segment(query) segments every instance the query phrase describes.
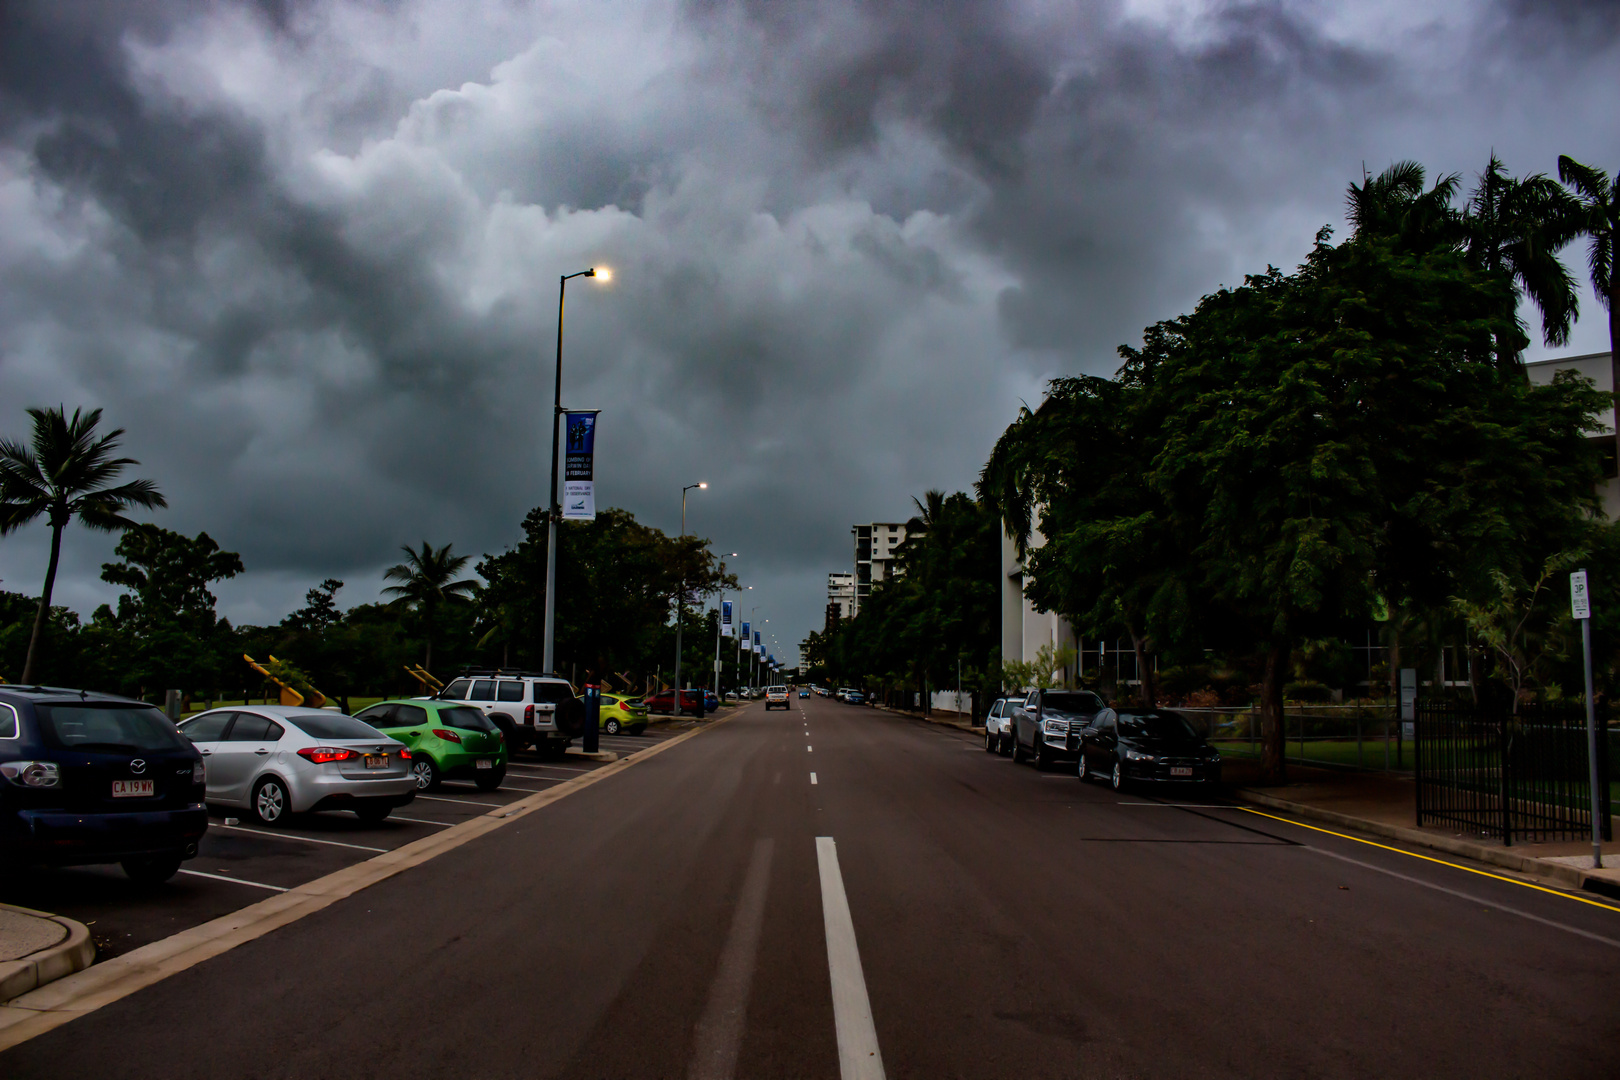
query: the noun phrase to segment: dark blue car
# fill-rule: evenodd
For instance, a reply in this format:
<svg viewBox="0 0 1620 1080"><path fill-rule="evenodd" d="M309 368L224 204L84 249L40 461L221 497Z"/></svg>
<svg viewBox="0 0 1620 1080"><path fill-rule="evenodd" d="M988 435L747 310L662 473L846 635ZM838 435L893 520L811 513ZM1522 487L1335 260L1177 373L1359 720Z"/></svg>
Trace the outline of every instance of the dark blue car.
<svg viewBox="0 0 1620 1080"><path fill-rule="evenodd" d="M133 880L154 884L172 878L184 860L193 857L206 828L204 760L160 710L142 702L66 689L0 685L0 864L76 865L119 862Z"/></svg>

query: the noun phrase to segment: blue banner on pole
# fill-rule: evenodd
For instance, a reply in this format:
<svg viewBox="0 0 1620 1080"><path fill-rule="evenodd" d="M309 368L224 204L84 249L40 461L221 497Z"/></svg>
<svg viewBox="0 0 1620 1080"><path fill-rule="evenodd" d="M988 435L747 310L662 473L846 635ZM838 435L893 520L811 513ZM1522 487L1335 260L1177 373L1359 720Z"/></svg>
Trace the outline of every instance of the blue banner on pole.
<svg viewBox="0 0 1620 1080"><path fill-rule="evenodd" d="M729 637L733 635L734 628L732 623L733 617L733 605L731 601L722 601L721 610L720 632L722 637Z"/></svg>
<svg viewBox="0 0 1620 1080"><path fill-rule="evenodd" d="M566 520L595 520L594 489L594 437L598 411L569 411L565 413L565 464L563 510L562 517Z"/></svg>

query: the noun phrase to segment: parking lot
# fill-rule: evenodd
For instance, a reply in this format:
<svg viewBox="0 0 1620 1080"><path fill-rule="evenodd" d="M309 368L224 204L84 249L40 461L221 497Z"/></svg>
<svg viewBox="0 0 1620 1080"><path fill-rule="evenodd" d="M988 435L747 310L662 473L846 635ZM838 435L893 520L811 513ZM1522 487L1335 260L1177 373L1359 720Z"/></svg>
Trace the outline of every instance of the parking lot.
<svg viewBox="0 0 1620 1080"><path fill-rule="evenodd" d="M378 824L363 824L353 813L338 811L301 815L272 830L256 825L240 811L213 811L197 857L186 862L178 875L164 886L144 887L132 882L118 865L20 870L0 878L0 901L74 918L90 927L99 960L118 955L398 847L606 765L571 753L564 759L545 759L527 750L510 762L503 787L493 792L479 792L471 783L447 780ZM658 723L641 736L600 736L600 748L628 758L690 728L692 720Z"/></svg>

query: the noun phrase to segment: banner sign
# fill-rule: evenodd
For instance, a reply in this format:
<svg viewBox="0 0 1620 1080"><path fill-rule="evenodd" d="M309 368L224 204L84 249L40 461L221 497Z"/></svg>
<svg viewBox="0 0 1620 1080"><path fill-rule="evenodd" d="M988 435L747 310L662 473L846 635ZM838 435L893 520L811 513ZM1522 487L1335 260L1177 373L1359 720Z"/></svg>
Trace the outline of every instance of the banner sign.
<svg viewBox="0 0 1620 1080"><path fill-rule="evenodd" d="M731 601L722 601L721 610L720 632L722 637L733 637L732 611L733 605Z"/></svg>
<svg viewBox="0 0 1620 1080"><path fill-rule="evenodd" d="M743 644L747 644L750 637L750 623L744 620L741 624L741 640Z"/></svg>
<svg viewBox="0 0 1620 1080"><path fill-rule="evenodd" d="M595 520L594 491L594 437L598 411L570 411L565 413L565 452L563 510L562 515L563 520Z"/></svg>

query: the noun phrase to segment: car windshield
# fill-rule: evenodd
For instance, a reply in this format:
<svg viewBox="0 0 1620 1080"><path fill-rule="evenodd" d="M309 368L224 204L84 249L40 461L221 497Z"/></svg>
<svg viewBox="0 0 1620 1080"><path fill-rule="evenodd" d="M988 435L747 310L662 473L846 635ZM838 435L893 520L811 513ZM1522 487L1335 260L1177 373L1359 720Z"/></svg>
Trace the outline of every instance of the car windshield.
<svg viewBox="0 0 1620 1080"><path fill-rule="evenodd" d="M48 744L58 749L89 751L156 751L189 747L191 743L181 737L166 716L155 707L127 704L98 705L86 704L40 704L35 707L43 737Z"/></svg>
<svg viewBox="0 0 1620 1080"><path fill-rule="evenodd" d="M1090 692L1067 692L1065 693L1046 693L1042 701L1042 710L1047 716L1060 717L1090 716L1100 711L1104 706L1100 698Z"/></svg>
<svg viewBox="0 0 1620 1080"><path fill-rule="evenodd" d="M494 732L498 730L495 724L480 709L464 706L441 708L437 710L439 721L448 727L483 732Z"/></svg>
<svg viewBox="0 0 1620 1080"><path fill-rule="evenodd" d="M1155 739L1176 742L1187 742L1198 741L1200 736L1181 716L1170 713L1155 713L1141 714L1119 713L1118 726L1122 735Z"/></svg>
<svg viewBox="0 0 1620 1080"><path fill-rule="evenodd" d="M301 714L287 717L289 721L312 738L341 740L348 739L372 740L384 737L380 731L361 720L338 713L323 713L319 714Z"/></svg>
<svg viewBox="0 0 1620 1080"><path fill-rule="evenodd" d="M566 683L556 682L537 682L532 683L533 691L533 701L541 702L559 703L572 700L575 696L570 685Z"/></svg>

